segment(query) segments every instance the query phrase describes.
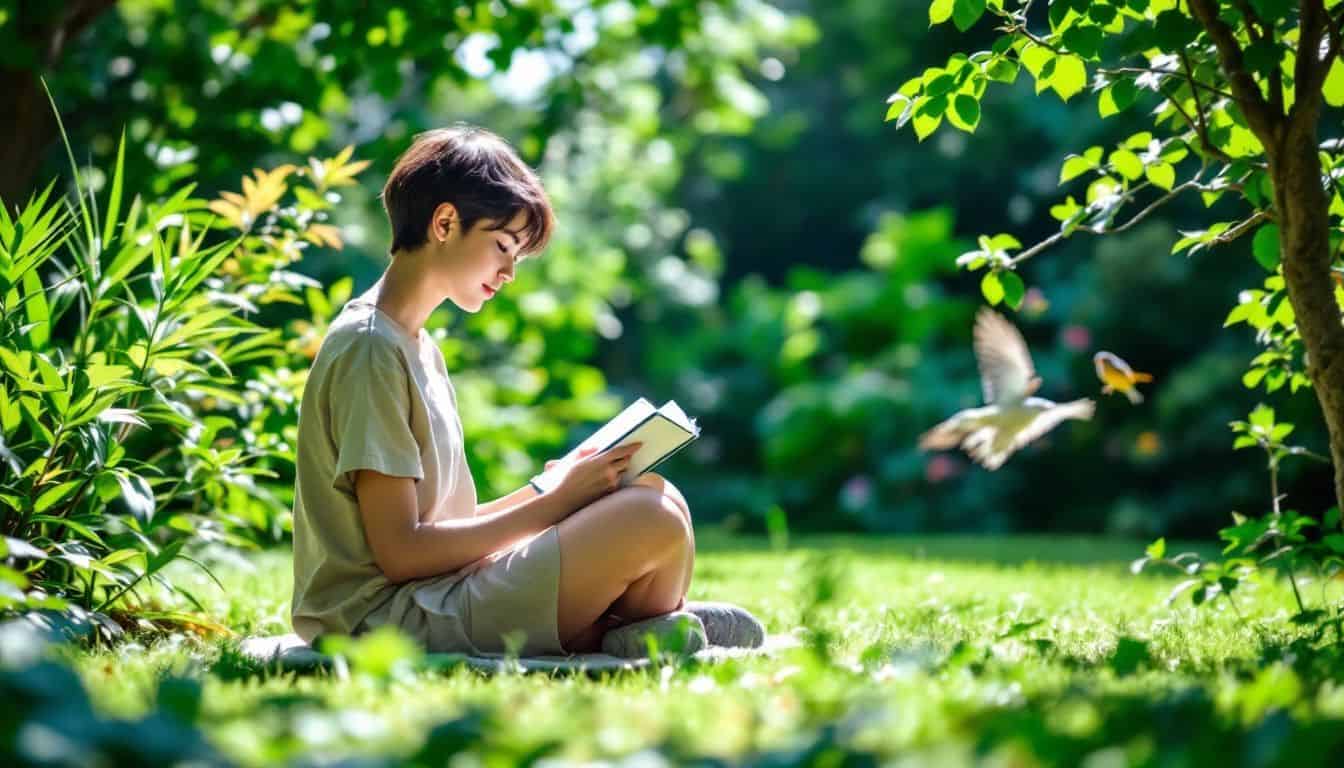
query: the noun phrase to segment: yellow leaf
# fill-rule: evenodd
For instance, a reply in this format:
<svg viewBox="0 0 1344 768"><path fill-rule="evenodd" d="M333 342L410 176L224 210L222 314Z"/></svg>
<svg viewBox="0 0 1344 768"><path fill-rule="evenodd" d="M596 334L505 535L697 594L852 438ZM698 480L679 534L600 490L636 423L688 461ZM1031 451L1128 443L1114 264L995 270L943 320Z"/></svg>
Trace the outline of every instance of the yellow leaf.
<svg viewBox="0 0 1344 768"><path fill-rule="evenodd" d="M327 186L346 186L354 184L353 177L366 168L370 164L369 160L358 161L338 168L331 169L327 177Z"/></svg>
<svg viewBox="0 0 1344 768"><path fill-rule="evenodd" d="M311 224L304 233L304 238L318 246L327 246L338 249L343 247L339 228L325 224Z"/></svg>
<svg viewBox="0 0 1344 768"><path fill-rule="evenodd" d="M220 216L235 228L243 228L242 219L242 212L238 206L222 200L214 200L209 205L209 210Z"/></svg>

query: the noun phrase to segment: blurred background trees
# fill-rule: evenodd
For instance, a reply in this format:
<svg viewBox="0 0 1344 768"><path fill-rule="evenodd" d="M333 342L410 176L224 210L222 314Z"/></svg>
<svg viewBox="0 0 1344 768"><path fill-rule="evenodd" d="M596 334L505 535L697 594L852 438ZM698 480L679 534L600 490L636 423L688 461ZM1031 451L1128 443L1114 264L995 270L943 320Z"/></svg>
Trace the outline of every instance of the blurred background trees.
<svg viewBox="0 0 1344 768"><path fill-rule="evenodd" d="M1073 241L1023 267L1030 290L1017 317L1053 398L1096 394L1090 354L1109 348L1158 378L1142 408L1105 399L1093 423L1069 425L989 474L956 455L923 455L914 446L919 431L980 397L970 346L970 318L980 300L977 276L958 274L953 261L983 232L1015 232L1025 243L1052 233L1060 158L1077 147L1116 142L1142 128L1141 115L1099 119L1094 105L1037 97L1028 78L987 91L974 140L947 125L922 142L882 121L891 88L959 49L988 48L995 33L926 27L927 2L882 0L425 2L25 2L0 2L0 82L7 82L4 201L11 210L54 176L70 183L39 76L48 82L89 185L102 193L122 129L127 133L126 183L150 198L192 182L206 199L237 188L243 174L353 147L371 166L319 212L346 247L307 241L293 265L254 278L298 287L303 299L259 301L250 321L285 331L288 353L240 377L247 426L217 437L252 445L273 475L257 492L222 496L219 513L256 541L284 538L292 489L293 398L322 329L345 297L372 284L386 262L387 231L375 195L395 157L417 131L456 120L481 123L509 137L542 172L557 205L561 230L549 251L476 316L442 309L431 320L458 388L474 474L484 498L507 492L631 397L676 398L704 426L704 437L665 469L692 499L699 520L759 531L775 509L797 528L828 530L1076 530L1138 535L1208 535L1235 511L1263 512L1266 479L1254 455L1233 453L1228 426L1266 395L1245 389L1240 378L1256 350L1248 330L1221 327L1241 288L1264 280L1247 242L1192 255L1169 255L1190 218L1207 218L1199 199L1178 202L1121 236ZM1281 419L1298 423L1297 443L1325 449L1312 395L1283 390L1272 397ZM1283 489L1302 509L1329 506L1329 468L1284 468ZM140 435L145 456L166 436Z"/></svg>

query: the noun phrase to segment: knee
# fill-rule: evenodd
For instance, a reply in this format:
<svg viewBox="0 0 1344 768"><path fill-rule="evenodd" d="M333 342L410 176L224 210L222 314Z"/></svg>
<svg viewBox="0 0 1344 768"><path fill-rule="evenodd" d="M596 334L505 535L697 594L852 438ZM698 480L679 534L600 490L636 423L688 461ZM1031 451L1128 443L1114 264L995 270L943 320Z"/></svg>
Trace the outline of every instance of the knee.
<svg viewBox="0 0 1344 768"><path fill-rule="evenodd" d="M635 542L644 543L662 552L683 554L692 545L693 540L689 521L679 505L667 495L648 487L630 487L614 492L614 496L620 495L619 514L630 535Z"/></svg>
<svg viewBox="0 0 1344 768"><path fill-rule="evenodd" d="M654 472L646 472L636 479L635 484L648 487L656 490L675 503L689 519L690 511L686 499L676 486L664 477Z"/></svg>

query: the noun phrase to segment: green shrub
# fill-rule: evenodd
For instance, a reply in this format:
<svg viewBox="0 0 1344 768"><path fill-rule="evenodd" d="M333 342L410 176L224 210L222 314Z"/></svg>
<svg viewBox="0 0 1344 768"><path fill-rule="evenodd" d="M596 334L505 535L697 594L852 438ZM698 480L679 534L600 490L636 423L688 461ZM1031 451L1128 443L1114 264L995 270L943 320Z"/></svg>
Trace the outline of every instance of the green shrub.
<svg viewBox="0 0 1344 768"><path fill-rule="evenodd" d="M349 162L350 152L300 168L284 166L243 179L243 194L227 193L213 204L192 196L191 184L154 203L126 193L124 138L102 198L88 184L99 174L75 170L74 197L67 201L50 185L13 213L0 205L0 467L0 611L54 608L112 635L120 630L108 617L133 613L141 619L177 622L187 617L157 610L138 593L146 581L154 581L199 605L197 598L164 578L161 570L191 542L246 543L250 529L272 525L289 504L255 482L255 476L277 476L265 464L292 456L292 435L270 423L273 402L290 403L290 424L301 379L276 376L283 365L310 352L312 335L289 339L246 318L268 302L310 303L324 316L348 283L322 294L315 282L284 269L310 244L340 247L337 230L322 223L332 187L347 183L365 164ZM292 188L297 202L282 207L291 176L306 179Z"/></svg>

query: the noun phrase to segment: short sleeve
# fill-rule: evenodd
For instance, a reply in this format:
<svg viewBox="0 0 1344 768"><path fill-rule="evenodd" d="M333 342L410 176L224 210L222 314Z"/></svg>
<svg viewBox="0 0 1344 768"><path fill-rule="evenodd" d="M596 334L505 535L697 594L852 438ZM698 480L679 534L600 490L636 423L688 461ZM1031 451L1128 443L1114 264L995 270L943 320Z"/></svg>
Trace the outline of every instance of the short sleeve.
<svg viewBox="0 0 1344 768"><path fill-rule="evenodd" d="M411 428L410 378L400 353L395 347L374 336L361 336L333 362L329 392L330 423L337 452L332 488L354 495L355 470L370 469L387 475L424 479L419 446Z"/></svg>

